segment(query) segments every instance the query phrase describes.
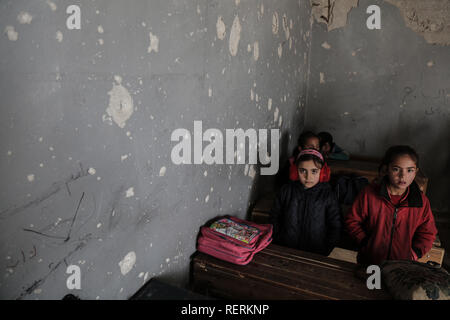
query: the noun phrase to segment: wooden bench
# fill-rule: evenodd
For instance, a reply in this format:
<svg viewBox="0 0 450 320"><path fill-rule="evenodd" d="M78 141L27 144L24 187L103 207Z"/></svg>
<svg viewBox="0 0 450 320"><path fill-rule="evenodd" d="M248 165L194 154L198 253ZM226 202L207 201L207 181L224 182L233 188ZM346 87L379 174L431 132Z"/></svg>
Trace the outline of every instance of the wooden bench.
<svg viewBox="0 0 450 320"><path fill-rule="evenodd" d="M271 244L267 248L256 254L251 262L247 265L243 266L230 263L199 252L195 253L192 262L192 280L191 287L194 292L224 299L282 299L287 300L298 299L355 300L390 299L389 294L383 290L369 290L366 286L366 279L357 278L356 273L359 268L356 264L302 251L292 249Z"/></svg>

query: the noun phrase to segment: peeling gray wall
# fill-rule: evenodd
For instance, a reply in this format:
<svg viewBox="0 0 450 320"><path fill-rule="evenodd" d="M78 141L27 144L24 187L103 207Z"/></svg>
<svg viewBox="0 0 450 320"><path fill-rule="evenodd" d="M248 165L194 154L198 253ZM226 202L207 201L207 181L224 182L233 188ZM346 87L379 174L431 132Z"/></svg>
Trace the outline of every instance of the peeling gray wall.
<svg viewBox="0 0 450 320"><path fill-rule="evenodd" d="M348 14L347 24L341 28L327 32L327 25L322 23L314 23L311 57L311 72L308 93L306 124L311 129L320 131L325 130L333 134L337 143L351 153L381 158L385 151L390 145L401 144L410 144L420 153L422 163L421 167L430 179L428 193L433 209L445 212L449 210L450 129L450 46L430 44L426 41L432 39L443 42L448 39L447 28L431 27L435 21L437 26L450 24L450 15L442 15L443 7L448 6L448 1L441 1L439 6L430 2L425 12L420 6L426 6L424 1L414 1L421 5L414 9L413 2L403 1L408 4L404 11L384 1L360 0L357 8L353 8ZM366 12L367 6L377 4L381 9L381 30L369 30L366 26L366 20L369 16ZM405 11L429 35L425 35L405 24L404 15ZM402 1L395 1L398 5L402 6Z"/></svg>
<svg viewBox="0 0 450 320"><path fill-rule="evenodd" d="M0 128L0 170L1 174L0 207L0 299L58 299L70 291L66 287L66 266L73 264L81 268L81 290L71 291L84 299L125 299L132 295L150 278L160 276L177 285L186 285L190 256L195 250L195 241L199 227L209 219L223 213L245 217L258 175L252 176L244 165L173 165L170 156L174 144L170 140L173 129L184 128L193 131L193 120L203 120L203 129L263 129L280 128L285 152L291 149L304 123L311 32L310 7L308 1L214 1L198 0L122 1L116 0L76 1L14 1L0 2L0 85L1 107ZM81 30L67 30L66 7L78 3L81 8ZM238 44L230 49L231 28L234 20L239 19L241 30ZM278 24L273 28L274 13L278 16ZM436 55L436 67L441 62Z"/></svg>

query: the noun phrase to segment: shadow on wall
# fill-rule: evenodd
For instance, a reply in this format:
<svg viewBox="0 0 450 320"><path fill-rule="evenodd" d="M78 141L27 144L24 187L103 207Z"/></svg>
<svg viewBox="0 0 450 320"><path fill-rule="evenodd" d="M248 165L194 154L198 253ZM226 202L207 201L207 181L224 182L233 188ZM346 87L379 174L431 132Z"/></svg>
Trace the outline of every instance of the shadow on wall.
<svg viewBox="0 0 450 320"><path fill-rule="evenodd" d="M250 220L252 210L258 199L267 194L275 191L279 177L280 172L282 167L289 157L290 155L288 148L289 148L289 131L284 131L280 139L279 152L279 169L276 175L262 175L258 174L255 178L252 185L250 196L247 208L246 217L247 220ZM257 166L257 172L260 172L261 165L259 163Z"/></svg>

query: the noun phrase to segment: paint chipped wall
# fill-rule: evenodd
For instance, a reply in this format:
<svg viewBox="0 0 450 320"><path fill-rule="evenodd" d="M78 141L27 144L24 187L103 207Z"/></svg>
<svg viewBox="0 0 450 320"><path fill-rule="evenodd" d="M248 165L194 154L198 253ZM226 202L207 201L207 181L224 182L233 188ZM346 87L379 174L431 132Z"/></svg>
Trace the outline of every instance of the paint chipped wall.
<svg viewBox="0 0 450 320"><path fill-rule="evenodd" d="M400 11L407 27L424 37L427 42L431 44L450 45L450 1L442 0L429 0L425 1L419 0L387 0L385 1L396 6Z"/></svg>
<svg viewBox="0 0 450 320"><path fill-rule="evenodd" d="M388 146L396 144L411 144L421 155L421 167L430 179L428 193L433 210L449 212L449 191L447 175L442 173L450 170L450 150L447 143L450 138L450 79L448 75L450 64L450 46L446 45L450 33L447 27L431 28L432 25L445 26L449 25L448 1L372 1L360 0L358 6L349 11L346 26L327 32L327 25L314 22L311 61L311 71L307 106L306 125L312 129L331 131L338 144L354 154L365 155L381 158ZM381 30L370 30L366 29L367 6L377 4L381 10ZM405 22L405 15L411 15L417 21L427 21L420 33ZM396 6L387 2L395 2Z"/></svg>
<svg viewBox="0 0 450 320"><path fill-rule="evenodd" d="M312 15L315 21L319 23L323 23L327 25L327 30L330 31L335 29L344 27L347 23L347 16L350 10L358 6L358 0L310 0L312 9Z"/></svg>
<svg viewBox="0 0 450 320"><path fill-rule="evenodd" d="M73 264L81 268L81 290L71 292L85 299L127 299L149 279L157 276L179 285L186 284L190 256L194 251L198 227L216 215L231 214L244 218L251 199L255 197L258 168L247 165L200 165L176 166L171 162L170 153L175 144L170 141L172 131L179 128L193 129L193 120L203 120L203 128L281 129L284 157L303 128L306 101L311 34L310 7L308 1L180 1L78 1L82 14L81 30L67 30L66 25L68 1L3 1L0 5L0 93L2 101L0 123L0 167L2 179L0 194L0 297L4 299L61 299L66 293L67 266Z"/></svg>

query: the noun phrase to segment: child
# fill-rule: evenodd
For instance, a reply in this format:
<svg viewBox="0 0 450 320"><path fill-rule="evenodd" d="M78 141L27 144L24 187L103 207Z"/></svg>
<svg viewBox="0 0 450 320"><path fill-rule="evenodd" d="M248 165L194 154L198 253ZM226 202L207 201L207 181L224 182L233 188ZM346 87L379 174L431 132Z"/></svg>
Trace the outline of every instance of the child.
<svg viewBox="0 0 450 320"><path fill-rule="evenodd" d="M320 146L320 142L319 137L310 131L306 131L300 135L298 141L298 145L296 150L294 150L293 156L289 160L290 165L289 168L289 180L295 181L299 179L297 167L295 164L295 159L297 158L299 151L307 149L312 149L319 150ZM321 173L319 181L322 182L328 182L330 179L330 169L325 161L321 170Z"/></svg>
<svg viewBox="0 0 450 320"><path fill-rule="evenodd" d="M334 160L349 160L350 158L348 152L339 147L336 143L333 142L333 138L331 134L327 132L319 132L318 136L320 140L320 152L327 158Z"/></svg>
<svg viewBox="0 0 450 320"><path fill-rule="evenodd" d="M282 187L274 202L274 206L271 211L270 218L274 228L274 242L286 246L325 255L329 255L336 244L339 240L342 222L341 221L340 208L334 193L328 183L320 183L319 178L321 169L324 163L323 156L317 151L313 149L307 149L300 152L295 164L298 168L299 180L290 182Z"/></svg>
<svg viewBox="0 0 450 320"><path fill-rule="evenodd" d="M416 152L410 146L393 146L387 150L380 166L380 172L384 170L386 174L380 183L369 185L359 193L349 213L344 220L349 234L359 245L358 262L362 264L378 264L385 260L417 260L430 250L435 239L437 232L429 201L427 197L422 193L414 180L418 169L419 158Z"/></svg>

